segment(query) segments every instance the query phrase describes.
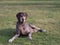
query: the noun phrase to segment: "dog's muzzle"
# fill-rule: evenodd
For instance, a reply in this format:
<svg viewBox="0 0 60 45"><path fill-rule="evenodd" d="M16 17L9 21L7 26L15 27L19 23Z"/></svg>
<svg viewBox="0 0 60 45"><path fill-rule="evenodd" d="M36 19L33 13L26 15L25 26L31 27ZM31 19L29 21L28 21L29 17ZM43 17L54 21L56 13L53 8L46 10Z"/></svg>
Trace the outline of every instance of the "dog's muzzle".
<svg viewBox="0 0 60 45"><path fill-rule="evenodd" d="M20 18L20 22L23 23L25 22L25 18Z"/></svg>

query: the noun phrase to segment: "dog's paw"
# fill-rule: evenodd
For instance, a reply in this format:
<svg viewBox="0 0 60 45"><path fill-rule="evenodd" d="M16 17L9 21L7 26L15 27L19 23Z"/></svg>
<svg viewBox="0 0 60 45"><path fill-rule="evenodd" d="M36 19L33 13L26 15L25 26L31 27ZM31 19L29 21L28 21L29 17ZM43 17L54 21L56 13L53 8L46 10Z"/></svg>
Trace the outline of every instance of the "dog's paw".
<svg viewBox="0 0 60 45"><path fill-rule="evenodd" d="M32 37L29 37L29 40L32 40Z"/></svg>
<svg viewBox="0 0 60 45"><path fill-rule="evenodd" d="M40 30L37 31L41 32L46 32L46 30L40 29Z"/></svg>
<svg viewBox="0 0 60 45"><path fill-rule="evenodd" d="M42 30L42 32L46 32L46 30Z"/></svg>
<svg viewBox="0 0 60 45"><path fill-rule="evenodd" d="M9 39L8 42L11 43L12 43L12 39Z"/></svg>

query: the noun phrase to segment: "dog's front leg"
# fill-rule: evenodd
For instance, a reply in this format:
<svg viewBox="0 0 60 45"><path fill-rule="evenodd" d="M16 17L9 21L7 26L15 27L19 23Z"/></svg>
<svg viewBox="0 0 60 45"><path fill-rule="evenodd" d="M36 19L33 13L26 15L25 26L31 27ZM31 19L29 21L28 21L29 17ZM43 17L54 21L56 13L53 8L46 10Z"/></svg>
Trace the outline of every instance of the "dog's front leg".
<svg viewBox="0 0 60 45"><path fill-rule="evenodd" d="M10 42L10 43L14 41L14 39L15 39L20 35L18 34L14 35L11 39L10 38L8 42Z"/></svg>
<svg viewBox="0 0 60 45"><path fill-rule="evenodd" d="M28 36L31 41L32 39L32 33L29 33Z"/></svg>

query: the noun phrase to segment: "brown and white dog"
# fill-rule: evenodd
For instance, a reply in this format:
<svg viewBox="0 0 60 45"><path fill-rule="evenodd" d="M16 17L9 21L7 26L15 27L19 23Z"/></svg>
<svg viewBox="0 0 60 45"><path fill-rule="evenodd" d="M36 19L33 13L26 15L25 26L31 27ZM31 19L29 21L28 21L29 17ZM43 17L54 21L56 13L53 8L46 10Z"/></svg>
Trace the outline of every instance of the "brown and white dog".
<svg viewBox="0 0 60 45"><path fill-rule="evenodd" d="M13 42L14 40L15 39L21 35L19 34L26 35L28 34L29 39L32 40L32 34L35 32L39 32L37 31L44 32L47 30L42 30L34 25L26 23L26 21L28 14L24 12L19 12L19 14L18 12L16 16L18 21L17 20L16 29L16 33L10 40L9 38L9 42Z"/></svg>

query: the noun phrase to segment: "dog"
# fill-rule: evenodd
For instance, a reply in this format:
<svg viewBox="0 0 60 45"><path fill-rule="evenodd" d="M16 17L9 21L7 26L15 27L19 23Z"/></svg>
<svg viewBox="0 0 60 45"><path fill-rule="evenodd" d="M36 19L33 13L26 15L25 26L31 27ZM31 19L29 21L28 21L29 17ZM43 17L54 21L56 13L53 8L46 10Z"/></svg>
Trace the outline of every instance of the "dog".
<svg viewBox="0 0 60 45"><path fill-rule="evenodd" d="M20 12L16 14L17 20L18 20L16 24L16 33L10 40L9 38L9 42L13 42L14 40L15 39L21 35L22 34L23 35L27 35L28 34L29 39L32 40L32 34L35 32L39 32L37 31L44 32L47 30L43 30L35 26L36 25L29 24L26 22L28 15L26 12Z"/></svg>

